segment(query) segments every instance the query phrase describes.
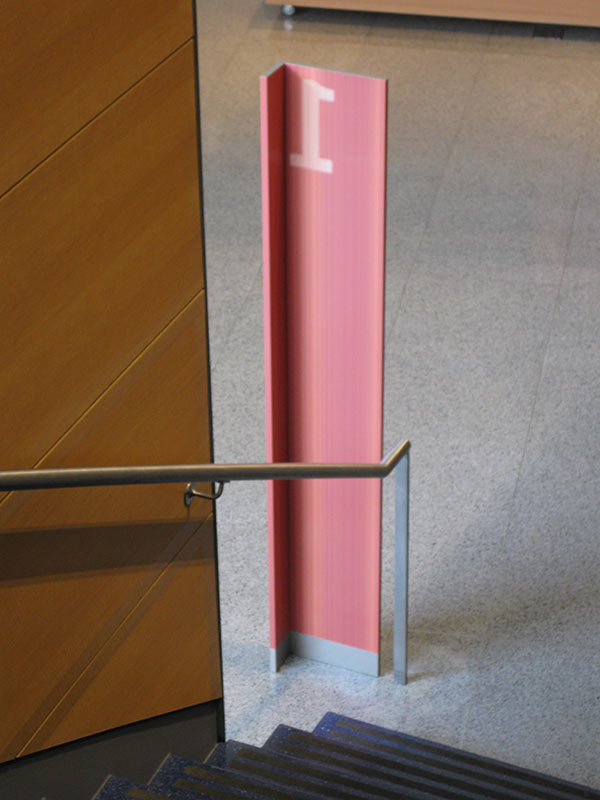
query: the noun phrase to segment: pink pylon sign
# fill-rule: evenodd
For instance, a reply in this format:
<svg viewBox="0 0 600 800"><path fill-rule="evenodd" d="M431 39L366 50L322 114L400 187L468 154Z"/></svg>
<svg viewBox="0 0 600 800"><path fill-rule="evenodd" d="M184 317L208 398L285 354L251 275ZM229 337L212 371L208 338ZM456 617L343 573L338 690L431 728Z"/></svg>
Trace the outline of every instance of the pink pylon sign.
<svg viewBox="0 0 600 800"><path fill-rule="evenodd" d="M261 78L261 125L267 434L267 460L276 462L339 463L375 462L381 459L382 435L387 84L386 80L286 63ZM290 652L375 675L379 673L381 545L381 488L379 480L272 481L268 486L269 572L272 669L277 669Z"/></svg>

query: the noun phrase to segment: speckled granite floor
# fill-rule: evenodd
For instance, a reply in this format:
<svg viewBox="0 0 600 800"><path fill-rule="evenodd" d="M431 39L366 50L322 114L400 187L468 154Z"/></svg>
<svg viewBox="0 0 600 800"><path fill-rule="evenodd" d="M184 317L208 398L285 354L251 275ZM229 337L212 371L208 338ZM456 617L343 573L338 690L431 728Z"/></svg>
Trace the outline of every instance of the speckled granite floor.
<svg viewBox="0 0 600 800"><path fill-rule="evenodd" d="M600 31L572 28L562 40L533 37L533 26L326 11L303 11L290 21L258 0L198 0L207 258L216 460L264 461L264 422L258 76L283 59L390 78L385 447L406 435L412 442L410 641L408 687L395 686L391 676L391 485L384 488L383 678L375 679L292 658L278 675L269 674L265 488L259 484L229 486L218 506L227 735L259 745L279 721L310 729L328 709L600 788L600 471L597 458L600 448Z"/></svg>

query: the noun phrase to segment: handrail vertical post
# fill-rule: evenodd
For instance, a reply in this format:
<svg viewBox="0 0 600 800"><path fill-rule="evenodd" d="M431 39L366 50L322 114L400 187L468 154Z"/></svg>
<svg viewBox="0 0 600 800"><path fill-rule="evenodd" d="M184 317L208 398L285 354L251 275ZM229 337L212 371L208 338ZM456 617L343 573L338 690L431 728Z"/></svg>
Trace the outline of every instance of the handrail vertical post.
<svg viewBox="0 0 600 800"><path fill-rule="evenodd" d="M393 650L394 675L396 680L404 686L407 682L407 642L408 620L408 556L409 534L409 454L408 451L394 469L395 499L395 559L394 582L394 617Z"/></svg>

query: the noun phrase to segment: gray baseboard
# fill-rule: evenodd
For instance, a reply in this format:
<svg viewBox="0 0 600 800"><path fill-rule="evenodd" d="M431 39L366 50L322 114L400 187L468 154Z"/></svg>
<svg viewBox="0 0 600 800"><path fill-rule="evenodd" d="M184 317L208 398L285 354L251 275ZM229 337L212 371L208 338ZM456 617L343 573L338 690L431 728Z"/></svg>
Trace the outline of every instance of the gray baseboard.
<svg viewBox="0 0 600 800"><path fill-rule="evenodd" d="M274 673L281 667L288 655L292 654L377 677L379 673L379 654L309 635L295 632L291 632L277 648L270 651L270 668Z"/></svg>
<svg viewBox="0 0 600 800"><path fill-rule="evenodd" d="M290 653L290 635L288 635L280 644L277 648L271 648L270 653L270 672L277 672L287 658Z"/></svg>

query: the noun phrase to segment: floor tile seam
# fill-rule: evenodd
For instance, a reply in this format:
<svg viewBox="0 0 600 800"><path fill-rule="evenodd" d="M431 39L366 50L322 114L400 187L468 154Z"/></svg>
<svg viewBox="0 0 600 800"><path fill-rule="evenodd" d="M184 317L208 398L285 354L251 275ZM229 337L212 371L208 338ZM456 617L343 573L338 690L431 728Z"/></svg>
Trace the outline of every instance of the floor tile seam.
<svg viewBox="0 0 600 800"><path fill-rule="evenodd" d="M511 526L518 487L523 469L528 446L531 439L533 422L540 394L540 389L544 373L554 322L566 272L573 235L576 216L583 190L586 171L591 155L591 150L588 146L586 157L583 161L578 179L578 190L573 204L569 228L569 234L565 245L560 276L556 290L552 309L549 315L540 364L532 401L520 459L510 499L505 528L505 535L501 537L502 546L508 559L511 558L510 550L506 545L506 537ZM590 125L590 132L596 128L600 114L600 101L597 101L596 118ZM479 73L483 68L485 59L484 55Z"/></svg>
<svg viewBox="0 0 600 800"><path fill-rule="evenodd" d="M516 497L523 469L528 446L531 439L533 422L540 395L540 389L545 371L547 356L564 279L568 264L570 250L574 232L574 225L583 189L587 165L591 156L591 150L588 150L588 154L582 167L579 178L579 191L573 205L569 236L565 248L560 280L558 284L545 338L544 352L542 357L535 389L518 469L509 506L504 535L501 540L507 559L511 561L510 548L506 546L507 535L510 529L514 513ZM473 709L473 699L469 698L461 728L458 747L463 748L467 733L468 725ZM482 641L478 650L478 656L474 669L476 673L481 663L486 644ZM600 117L600 102L597 111L595 123L591 127L592 131L595 127Z"/></svg>
<svg viewBox="0 0 600 800"><path fill-rule="evenodd" d="M545 342L532 402L520 459L507 514L504 536L501 537L502 547L508 560L512 565L512 558L510 548L507 544L507 537L510 530L514 516L515 503L528 449L532 436L533 423L537 406L540 398L540 390L545 372L548 352L557 311L569 258L569 253L573 237L575 221L583 189L587 167L591 154L591 147L581 169L578 181L579 190L573 204L569 234L564 250L563 265L559 282L557 287L552 310L550 314L544 339ZM463 720L459 747L463 747L466 738L469 720L473 709L473 701L469 700L467 707L467 711ZM479 650L475 672L477 672L481 663L486 643L482 641ZM592 132L595 128L600 110L599 102L596 123L589 128Z"/></svg>
<svg viewBox="0 0 600 800"><path fill-rule="evenodd" d="M220 71L219 78L206 92L206 102L210 103L213 98L221 87L225 77L235 57L238 53L244 40L247 29L242 32L233 33L232 44L222 69ZM198 85L200 97L200 128L202 131L202 87L203 83L202 76L202 61L205 52L202 48L206 42L198 35ZM200 28L201 20L197 20L197 27ZM199 9L195 12L199 15Z"/></svg>
<svg viewBox="0 0 600 800"><path fill-rule="evenodd" d="M549 349L558 308L567 272L574 235L575 223L583 193L588 164L591 158L591 142L593 138L593 132L597 127L600 121L600 99L597 103L595 120L590 126L590 146L581 167L578 179L579 190L573 204L569 229L569 234L565 245L562 270L556 290L553 306L549 316L542 354L526 431L524 438L522 451L509 505L504 535L501 539L507 559L512 564L511 552L506 543L513 519L517 493L521 478L529 445L532 438L533 423L540 398L540 390L547 366Z"/></svg>
<svg viewBox="0 0 600 800"><path fill-rule="evenodd" d="M472 79L470 88L465 98L459 121L447 149L444 165L437 179L437 183L418 242L413 255L414 260L412 268L408 270L399 299L394 305L394 318L390 328L386 335L390 341L394 334L397 322L400 317L409 284L419 270L419 259L422 249L445 178L447 174L449 165L461 132L462 132L472 96L483 69L485 57L489 47L490 34L488 34L486 44L479 54L479 63Z"/></svg>
<svg viewBox="0 0 600 800"><path fill-rule="evenodd" d="M362 76L366 74L361 67L361 59L363 59L365 53L369 53L375 45L368 42L375 34L376 25L373 21L359 43L356 44L357 51L352 62L352 72ZM369 74L368 77L384 79L389 87L389 79L386 75L376 74ZM372 15L375 19L378 15L373 12ZM389 128L386 132L389 142ZM389 90L388 95L389 98Z"/></svg>
<svg viewBox="0 0 600 800"><path fill-rule="evenodd" d="M496 42L497 38L493 25L488 34L486 44L482 51L479 67L473 81L471 91L463 109L461 120L456 132L452 149L448 156L448 162L458 139L459 134L462 130L467 116L467 109L473 96L475 87L484 69L485 65L489 58L494 52L492 45ZM467 730L474 704L473 692L471 686L469 688L469 695L464 705L458 740L458 748L463 749L466 737ZM485 642L479 638L479 643L477 647L477 653L470 671L472 675L477 675L483 656L485 646ZM443 173L446 174L447 165ZM469 642L473 641L469 638Z"/></svg>
<svg viewBox="0 0 600 800"><path fill-rule="evenodd" d="M575 226L581 202L587 198L587 194L586 177L589 164L592 159L592 148L598 138L593 135L597 131L600 135L600 92L597 98L594 118L590 125L589 144L587 154L583 165L581 171L579 192L575 204L572 223L573 224L565 253L565 266L563 274L570 272L571 248ZM562 279L563 275L561 275L561 281L559 289L562 289Z"/></svg>
<svg viewBox="0 0 600 800"><path fill-rule="evenodd" d="M570 272L570 263L571 247L574 236L575 225L580 206L581 201L585 194L587 169L592 156L591 143L587 153L585 161L582 167L579 183L579 192L575 202L572 217L572 221L570 233L565 252L564 264L555 300L553 311L552 321L553 321L560 301L565 276ZM594 141L594 132L600 125L600 96L596 103L596 109L594 119L590 126L590 143ZM540 377L540 382L545 372L549 343L551 336L551 331L545 347L543 362ZM597 470L594 463L586 450L584 457L591 467L595 475Z"/></svg>
<svg viewBox="0 0 600 800"><path fill-rule="evenodd" d="M203 138L202 111L205 106L210 106L214 97L216 96L222 85L230 67L238 53L242 45L247 30L233 34L232 45L226 58L223 67L220 71L218 80L214 82L212 86L207 87L203 75L202 61L205 56L205 51L203 48L206 42L201 36L197 34L197 45L198 51L197 55L198 67L198 90L199 98L201 143ZM200 29L201 25L201 20L197 18L197 28ZM204 148L201 147L202 161L204 161ZM199 5L195 13L199 16L200 12Z"/></svg>
<svg viewBox="0 0 600 800"><path fill-rule="evenodd" d="M243 38L241 34L237 39L236 43L232 46L231 50L225 61L218 80L214 83L212 87L207 90L205 102L210 103L217 94L232 63L242 44ZM200 55L198 60L199 62L199 76L200 90L202 90L202 69L201 60L203 56ZM201 113L203 104L202 97L200 95L200 107Z"/></svg>
<svg viewBox="0 0 600 800"><path fill-rule="evenodd" d="M475 701L471 687L469 687L469 696L465 703L464 712L458 739L458 749L464 749L468 726ZM483 657L484 650L486 643L481 638L477 651L477 655L473 662L472 674L477 676Z"/></svg>
<svg viewBox="0 0 600 800"><path fill-rule="evenodd" d="M228 327L226 333L218 344L216 342L211 349L211 376L213 383L213 392L215 387L217 375L225 368L228 350L228 346L233 335L234 330L246 319L246 313L233 315L232 321ZM246 308L247 302L254 290L257 279L261 273L261 265L259 264L254 277L250 282L242 300L238 304L238 310L242 311ZM210 286L209 284L207 294L210 314Z"/></svg>

